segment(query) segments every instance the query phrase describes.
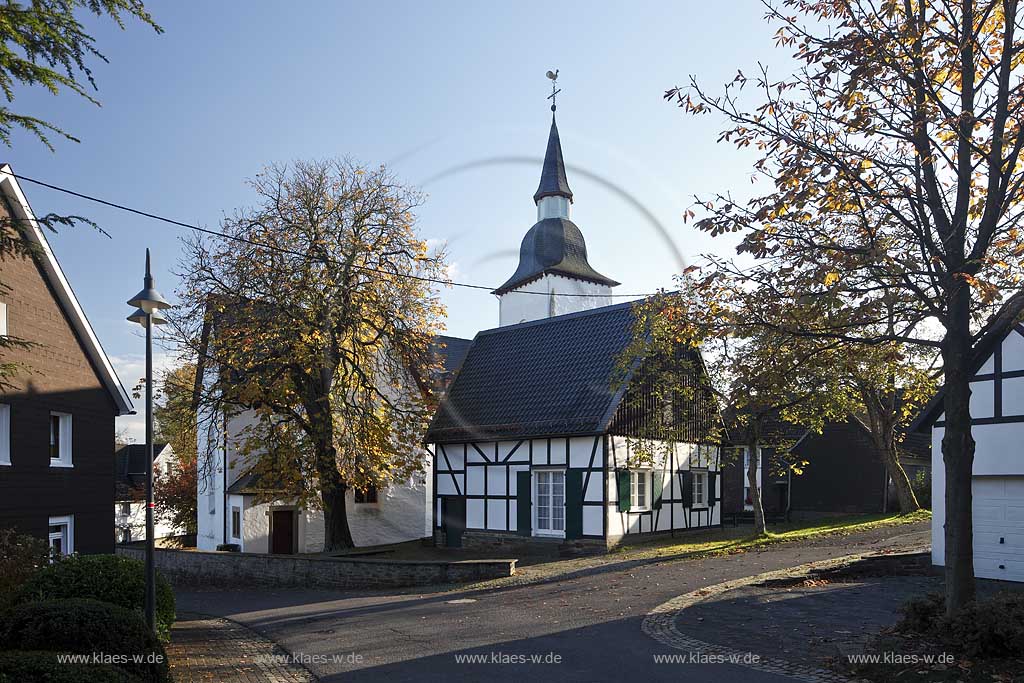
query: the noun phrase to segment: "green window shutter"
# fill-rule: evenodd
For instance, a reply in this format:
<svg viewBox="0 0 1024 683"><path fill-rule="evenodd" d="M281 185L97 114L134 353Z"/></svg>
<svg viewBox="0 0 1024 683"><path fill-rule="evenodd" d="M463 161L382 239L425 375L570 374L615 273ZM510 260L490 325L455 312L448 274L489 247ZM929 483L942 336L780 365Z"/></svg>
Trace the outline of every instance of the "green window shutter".
<svg viewBox="0 0 1024 683"><path fill-rule="evenodd" d="M519 471L517 474L517 534L525 536L532 536L531 481L531 471Z"/></svg>
<svg viewBox="0 0 1024 683"><path fill-rule="evenodd" d="M687 470L680 473L682 492L682 503L685 509L693 506L693 495L692 472Z"/></svg>
<svg viewBox="0 0 1024 683"><path fill-rule="evenodd" d="M582 537L583 513L583 471L576 469L568 469L565 475L565 530L567 539L575 539Z"/></svg>
<svg viewBox="0 0 1024 683"><path fill-rule="evenodd" d="M716 490L716 472L709 472L707 479L708 494L709 506L713 506L717 503Z"/></svg>
<svg viewBox="0 0 1024 683"><path fill-rule="evenodd" d="M652 483L652 509L662 509L663 485L663 478L664 474L662 470L654 470L651 477Z"/></svg>
<svg viewBox="0 0 1024 683"><path fill-rule="evenodd" d="M625 512L630 509L631 499L630 476L630 471L624 470L616 470L618 497L618 511Z"/></svg>

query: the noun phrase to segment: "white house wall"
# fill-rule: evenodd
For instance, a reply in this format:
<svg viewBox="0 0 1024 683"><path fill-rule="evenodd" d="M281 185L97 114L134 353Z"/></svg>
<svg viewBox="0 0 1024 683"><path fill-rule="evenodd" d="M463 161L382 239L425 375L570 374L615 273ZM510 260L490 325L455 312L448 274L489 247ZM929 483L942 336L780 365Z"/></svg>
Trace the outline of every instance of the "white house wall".
<svg viewBox="0 0 1024 683"><path fill-rule="evenodd" d="M630 438L619 436L608 436L606 491L607 538L611 540L632 535L715 526L721 523L721 495L720 454L717 446L690 444L675 444L671 446L664 442L648 441L648 450L656 453L651 476L662 476L662 508L645 511L620 511L618 505L618 490L615 472L620 469L627 469L633 456ZM714 506L700 508L684 508L680 473L699 467L715 474Z"/></svg>
<svg viewBox="0 0 1024 683"><path fill-rule="evenodd" d="M602 307L613 303L611 287L553 274L547 274L499 297L499 326L504 326Z"/></svg>
<svg viewBox="0 0 1024 683"><path fill-rule="evenodd" d="M972 435L976 443L972 480L975 558L975 575L982 577L1023 581L1024 577L1024 478L1024 345L1024 334L1017 328L1011 332L984 363L971 381L971 397ZM932 560L935 565L944 565L945 473L942 455L942 440L945 432L944 415L940 415L932 430ZM990 543L993 533L998 535L998 544Z"/></svg>
<svg viewBox="0 0 1024 683"><path fill-rule="evenodd" d="M225 470L223 466L224 450L222 444L223 436L221 420L210 415L208 410L200 408L197 436L197 549L202 550L215 550L218 544L223 543L224 529L224 512Z"/></svg>

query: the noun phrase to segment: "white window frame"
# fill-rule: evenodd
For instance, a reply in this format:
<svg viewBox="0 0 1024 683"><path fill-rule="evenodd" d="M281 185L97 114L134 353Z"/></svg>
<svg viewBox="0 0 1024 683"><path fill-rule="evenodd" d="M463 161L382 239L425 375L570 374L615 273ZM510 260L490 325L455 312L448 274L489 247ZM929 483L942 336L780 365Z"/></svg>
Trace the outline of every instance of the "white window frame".
<svg viewBox="0 0 1024 683"><path fill-rule="evenodd" d="M708 507L709 498L708 485L708 472L705 468L698 470L691 470L692 476L692 507L697 508L704 508ZM699 483L700 495L698 498L698 485Z"/></svg>
<svg viewBox="0 0 1024 683"><path fill-rule="evenodd" d="M241 506L235 505L230 506L230 517L231 537L240 540L242 536L242 513ZM235 526L235 513L238 512L238 526L236 530Z"/></svg>
<svg viewBox="0 0 1024 683"><path fill-rule="evenodd" d="M50 417L59 417L59 441L58 446L59 458L55 459L51 457L49 461L51 467L63 467L68 468L73 467L72 438L73 431L72 414L51 411ZM47 444L49 449L49 440Z"/></svg>
<svg viewBox="0 0 1024 683"><path fill-rule="evenodd" d="M74 515L66 515L62 516L50 516L48 522L48 526L65 526L64 532L50 532L48 529L48 543L52 548L52 541L60 535L62 541L63 555L70 555L74 553Z"/></svg>
<svg viewBox="0 0 1024 683"><path fill-rule="evenodd" d="M8 404L0 404L0 466L11 466L11 406Z"/></svg>
<svg viewBox="0 0 1024 683"><path fill-rule="evenodd" d="M540 468L533 469L531 478L532 482L532 527L534 536L560 538L564 538L566 522L565 507L565 468ZM562 529L541 529L539 525L539 497L538 492L541 474L557 474L562 476ZM554 510L556 506L552 505L549 509Z"/></svg>
<svg viewBox="0 0 1024 683"><path fill-rule="evenodd" d="M641 470L630 470L630 512L645 512L651 510L652 484L650 470ZM640 501L640 495L641 481L643 485L644 498L642 505Z"/></svg>
<svg viewBox="0 0 1024 683"><path fill-rule="evenodd" d="M0 336L8 336L8 325L7 304L0 301Z"/></svg>

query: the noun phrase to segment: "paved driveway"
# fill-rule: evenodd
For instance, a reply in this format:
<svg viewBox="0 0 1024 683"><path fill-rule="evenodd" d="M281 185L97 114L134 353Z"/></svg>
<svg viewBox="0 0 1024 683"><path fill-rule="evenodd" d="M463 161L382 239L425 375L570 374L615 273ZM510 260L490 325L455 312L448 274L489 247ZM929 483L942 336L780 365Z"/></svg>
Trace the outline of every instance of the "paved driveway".
<svg viewBox="0 0 1024 683"><path fill-rule="evenodd" d="M928 522L874 530L813 541L772 546L763 551L695 560L678 560L578 577L545 584L516 586L473 592L375 594L318 590L183 591L178 593L179 610L226 616L255 629L301 659L322 681L383 680L391 681L456 680L520 681L525 679L571 681L680 680L716 682L747 681L781 682L789 679L727 664L655 661L655 655L680 654L642 634L640 626L645 613L676 595L725 581L832 557L887 548L905 548L928 543Z"/></svg>

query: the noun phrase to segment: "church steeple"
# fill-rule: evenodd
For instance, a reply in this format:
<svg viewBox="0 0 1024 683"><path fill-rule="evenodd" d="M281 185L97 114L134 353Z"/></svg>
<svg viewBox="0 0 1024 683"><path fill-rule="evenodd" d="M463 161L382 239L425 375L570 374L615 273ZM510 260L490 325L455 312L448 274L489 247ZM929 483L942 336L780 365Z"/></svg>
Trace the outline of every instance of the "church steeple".
<svg viewBox="0 0 1024 683"><path fill-rule="evenodd" d="M499 299L499 321L503 325L546 318L611 304L611 290L620 283L599 273L589 264L586 244L582 232L570 219L569 212L574 196L568 185L558 131L554 116L556 107L552 101L552 120L539 186L534 196L537 207L537 222L527 233L521 243L518 267L509 279L493 292ZM554 83L558 73L549 71L547 75L553 81L551 100L560 92Z"/></svg>
<svg viewBox="0 0 1024 683"><path fill-rule="evenodd" d="M573 198L573 194L568 185L558 130L553 111L550 131L539 186L533 198L538 205L544 197L562 197L571 202ZM551 106L554 111L555 105Z"/></svg>

